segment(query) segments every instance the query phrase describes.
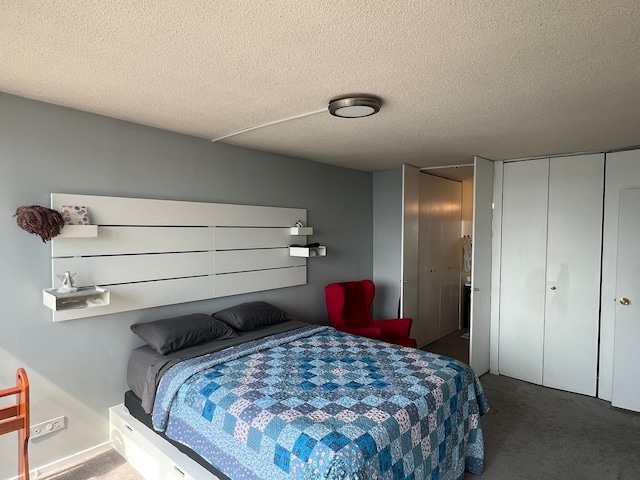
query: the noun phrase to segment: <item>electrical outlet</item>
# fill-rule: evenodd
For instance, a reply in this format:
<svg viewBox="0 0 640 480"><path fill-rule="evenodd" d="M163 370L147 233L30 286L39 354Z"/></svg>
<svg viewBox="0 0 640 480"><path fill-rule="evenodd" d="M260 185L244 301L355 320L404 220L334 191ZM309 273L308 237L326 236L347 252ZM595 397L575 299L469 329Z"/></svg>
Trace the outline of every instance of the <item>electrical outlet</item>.
<svg viewBox="0 0 640 480"><path fill-rule="evenodd" d="M30 437L34 438L43 436L65 428L66 424L66 416L62 416L31 426L30 429Z"/></svg>

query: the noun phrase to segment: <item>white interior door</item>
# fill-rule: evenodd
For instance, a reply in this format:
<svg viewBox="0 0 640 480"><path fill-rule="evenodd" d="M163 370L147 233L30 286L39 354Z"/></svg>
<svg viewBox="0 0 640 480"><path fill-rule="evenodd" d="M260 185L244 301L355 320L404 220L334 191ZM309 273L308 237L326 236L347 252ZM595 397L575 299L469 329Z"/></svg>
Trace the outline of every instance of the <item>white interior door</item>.
<svg viewBox="0 0 640 480"><path fill-rule="evenodd" d="M613 382L612 387L612 405L618 407L640 412L640 370L638 366L638 357L640 350L640 256L638 252L638 238L640 238L640 189L625 189L620 192L618 227L618 238L616 280L616 297L614 336Z"/></svg>
<svg viewBox="0 0 640 480"><path fill-rule="evenodd" d="M492 240L493 203L493 192L494 166L492 161L479 157L475 157L474 162L473 216L472 237L473 242L472 251L472 280L470 326L470 366L475 370L476 374L481 375L489 371L490 357L491 307Z"/></svg>
<svg viewBox="0 0 640 480"><path fill-rule="evenodd" d="M505 163L503 178L501 261L499 348L499 369L501 374L537 384L542 384L543 360L547 227L549 158L526 161Z"/></svg>
<svg viewBox="0 0 640 480"><path fill-rule="evenodd" d="M595 396L597 379L601 265L603 192L604 182L604 159L602 154L552 158L550 162L545 315L543 373L543 385L582 394Z"/></svg>

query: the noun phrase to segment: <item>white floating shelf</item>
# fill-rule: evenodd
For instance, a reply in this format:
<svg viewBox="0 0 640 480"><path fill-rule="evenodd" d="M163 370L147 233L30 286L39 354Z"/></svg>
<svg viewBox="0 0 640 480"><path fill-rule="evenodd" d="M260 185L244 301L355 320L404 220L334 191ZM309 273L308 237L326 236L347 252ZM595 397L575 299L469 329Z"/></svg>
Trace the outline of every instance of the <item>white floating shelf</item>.
<svg viewBox="0 0 640 480"><path fill-rule="evenodd" d="M89 238L98 236L98 225L65 225L58 236L59 237L75 238L84 237Z"/></svg>
<svg viewBox="0 0 640 480"><path fill-rule="evenodd" d="M291 227L290 230L290 234L293 235L302 236L313 235L313 227Z"/></svg>
<svg viewBox="0 0 640 480"><path fill-rule="evenodd" d="M47 289L43 290L43 304L54 311L91 308L109 305L110 301L110 292L102 287L94 286L89 287L80 287L74 292L70 292L62 293L57 291L57 289Z"/></svg>
<svg viewBox="0 0 640 480"><path fill-rule="evenodd" d="M319 246L317 247L289 247L290 251L290 256L299 257L305 257L326 256L327 250L325 246Z"/></svg>

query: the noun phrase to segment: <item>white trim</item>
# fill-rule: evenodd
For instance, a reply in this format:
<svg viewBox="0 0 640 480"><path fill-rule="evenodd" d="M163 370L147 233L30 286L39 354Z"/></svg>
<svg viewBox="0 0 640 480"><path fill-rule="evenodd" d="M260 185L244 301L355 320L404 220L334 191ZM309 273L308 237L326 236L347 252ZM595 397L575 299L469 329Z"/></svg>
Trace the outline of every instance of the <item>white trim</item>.
<svg viewBox="0 0 640 480"><path fill-rule="evenodd" d="M40 478L69 468L112 449L112 443L109 441L73 454L29 471L32 478ZM16 476L10 480L17 480L20 478Z"/></svg>

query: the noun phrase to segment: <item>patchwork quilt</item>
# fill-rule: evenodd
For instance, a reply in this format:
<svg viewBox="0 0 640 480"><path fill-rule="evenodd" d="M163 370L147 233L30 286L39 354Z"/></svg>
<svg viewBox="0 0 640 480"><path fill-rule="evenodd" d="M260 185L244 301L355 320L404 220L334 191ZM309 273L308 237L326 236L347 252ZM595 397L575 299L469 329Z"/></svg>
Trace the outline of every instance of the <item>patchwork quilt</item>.
<svg viewBox="0 0 640 480"><path fill-rule="evenodd" d="M181 362L165 373L158 388L152 417L155 429L186 445L233 479L333 479L352 480L388 479L462 479L466 470L476 474L482 473L484 451L480 416L490 409L478 378L470 367L450 358L336 331L330 327L308 326Z"/></svg>

